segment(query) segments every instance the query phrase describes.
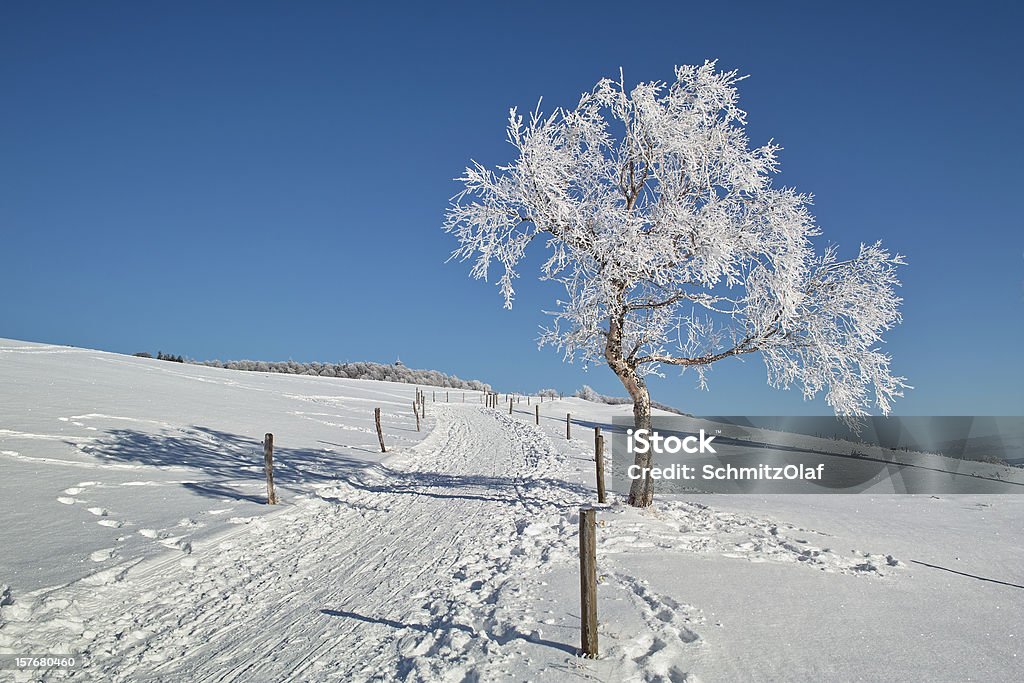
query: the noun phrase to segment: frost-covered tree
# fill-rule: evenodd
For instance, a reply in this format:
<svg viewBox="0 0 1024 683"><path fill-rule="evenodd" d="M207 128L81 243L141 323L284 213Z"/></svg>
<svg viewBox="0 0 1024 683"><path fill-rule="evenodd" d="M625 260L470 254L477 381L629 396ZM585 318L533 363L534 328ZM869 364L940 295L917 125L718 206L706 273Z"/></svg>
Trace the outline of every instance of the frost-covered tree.
<svg viewBox="0 0 1024 683"><path fill-rule="evenodd" d="M493 171L474 161L460 179L466 188L451 201L444 228L460 241L453 258L473 260L471 276L486 279L495 261L501 272L497 280L507 308L512 306L517 267L532 242L539 239L548 251L541 278L559 282L567 291L539 342L560 348L567 359L610 366L632 398L636 428L650 428L650 398L645 378L668 365L696 371L699 384L706 389L708 368L716 361L758 353L766 364L768 384L781 388L800 386L806 399L822 393L837 415L864 415L873 407L886 414L906 384L890 371L890 357L879 349L884 332L900 322L897 269L904 261L878 244L862 244L854 257L842 260L833 245L817 255L810 239L820 233L809 210L810 196L771 186L780 147L772 143L752 149L745 131L746 113L738 107L737 72L717 70L714 62L676 68L674 82L644 82L627 91L623 80L603 79L572 108L542 116L539 107L527 120L511 109L507 135L517 158ZM653 481L644 477L633 482L628 502L641 507L652 503ZM650 455L637 455L637 465L650 465Z"/></svg>

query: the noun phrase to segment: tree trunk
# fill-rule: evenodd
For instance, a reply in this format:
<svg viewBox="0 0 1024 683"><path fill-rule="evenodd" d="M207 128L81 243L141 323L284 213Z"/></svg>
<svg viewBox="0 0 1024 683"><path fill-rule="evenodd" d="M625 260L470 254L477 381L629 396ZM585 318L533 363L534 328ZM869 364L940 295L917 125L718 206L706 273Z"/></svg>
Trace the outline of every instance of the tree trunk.
<svg viewBox="0 0 1024 683"><path fill-rule="evenodd" d="M631 377L619 377L632 398L633 402L634 426L636 430L644 429L648 430L652 429L650 396L644 380L633 372ZM629 505L637 507L647 507L653 503L654 483L646 471L652 464L652 455L649 450L647 453L636 453L634 457L634 463L641 468L642 477L632 480L628 500Z"/></svg>
<svg viewBox="0 0 1024 683"><path fill-rule="evenodd" d="M651 430L651 406L649 390L637 367L624 357L622 346L625 316L624 309L617 315L611 315L609 322L609 329L605 349L605 356L609 366L620 380L633 401L634 428ZM646 468L650 468L652 463L652 455L648 449L648 453L635 453L634 463L641 468L641 477L632 480L628 500L629 505L637 507L646 507L652 505L654 486Z"/></svg>

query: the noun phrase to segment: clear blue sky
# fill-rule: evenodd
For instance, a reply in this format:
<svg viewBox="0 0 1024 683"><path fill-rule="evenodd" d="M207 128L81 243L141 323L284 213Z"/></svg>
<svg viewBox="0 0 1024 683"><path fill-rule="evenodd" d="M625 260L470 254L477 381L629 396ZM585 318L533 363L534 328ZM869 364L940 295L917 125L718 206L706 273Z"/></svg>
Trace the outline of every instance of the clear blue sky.
<svg viewBox="0 0 1024 683"><path fill-rule="evenodd" d="M331 3L5 2L0 7L0 252L0 336L128 352L162 350L202 359L395 360L491 381L503 389L575 388L585 382L606 393L623 394L609 370L563 365L556 351L535 349L536 330L557 291L522 277L515 311L504 311L494 286L468 279L465 265L443 263L454 244L439 228L457 177L471 157L492 165L510 158L503 130L507 107L571 104L600 78L624 70L629 81L671 78L673 65L712 58L752 76L740 86L752 141L783 144L781 182L814 194L823 236L849 250L878 238L910 259L904 271L905 324L889 336L895 369L917 387L896 408L902 414L1024 414L1024 239L1022 235L1022 13L1018 3L677 3ZM825 405L766 388L763 363L751 360L715 366L710 393L697 391L690 375L653 382L654 398L702 414L821 413Z"/></svg>

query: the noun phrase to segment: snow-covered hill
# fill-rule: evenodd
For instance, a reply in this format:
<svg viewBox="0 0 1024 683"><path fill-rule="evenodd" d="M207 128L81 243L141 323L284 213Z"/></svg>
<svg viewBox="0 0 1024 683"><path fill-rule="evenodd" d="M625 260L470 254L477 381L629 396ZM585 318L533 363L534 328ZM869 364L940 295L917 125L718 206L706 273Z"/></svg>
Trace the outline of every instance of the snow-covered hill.
<svg viewBox="0 0 1024 683"><path fill-rule="evenodd" d="M76 671L49 671L45 680L444 680L957 680L1016 680L1022 656L1024 556L1020 495L960 496L662 496L642 513L615 502L599 510L599 606L602 659L579 659L577 508L595 500L591 433L581 426L565 439L565 412L582 422L607 425L630 408L569 400L544 403L540 428L533 425L533 405L484 409L477 393L451 391L450 403L428 402L424 429L417 433L412 413L413 385L235 372L70 348L0 340L1 583L6 586L0 609L0 654L78 653L90 664ZM273 431L281 506L265 506L261 439ZM381 407L389 454L381 456L373 427L373 408ZM18 680L33 680L28 672L2 671Z"/></svg>
<svg viewBox="0 0 1024 683"><path fill-rule="evenodd" d="M429 410L423 431L416 432L412 408L414 385L237 372L72 348L0 341L0 440L6 525L0 531L5 549L4 581L19 591L69 582L130 559L177 547L232 526L232 519L266 514L262 440L266 432L275 434L276 483L286 501L314 494L318 487L338 474L382 461L373 421L374 407L381 407L387 446L400 450L420 442L434 423Z"/></svg>

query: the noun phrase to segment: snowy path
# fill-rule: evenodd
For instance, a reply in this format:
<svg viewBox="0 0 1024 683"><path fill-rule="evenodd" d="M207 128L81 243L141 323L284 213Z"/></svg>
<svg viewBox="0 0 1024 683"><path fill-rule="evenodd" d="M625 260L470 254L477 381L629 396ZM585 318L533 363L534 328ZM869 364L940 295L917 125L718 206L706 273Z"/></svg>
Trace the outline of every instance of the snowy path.
<svg viewBox="0 0 1024 683"><path fill-rule="evenodd" d="M576 532L571 512L588 494L559 475L567 457L555 451L535 427L478 406L430 404L439 424L427 440L387 462L318 489L318 496L299 499L275 515L238 521L238 530L194 547L189 555L171 554L127 570L115 567L91 581L37 596L34 603L7 608L6 643L33 652L85 651L92 662L86 677L97 680L369 680L401 678L460 681L470 672L500 674L502 663L517 655L517 641L549 646L556 657L570 657L575 644L543 641L538 634L519 632L521 613L536 608L530 589L544 565L565 558Z"/></svg>

